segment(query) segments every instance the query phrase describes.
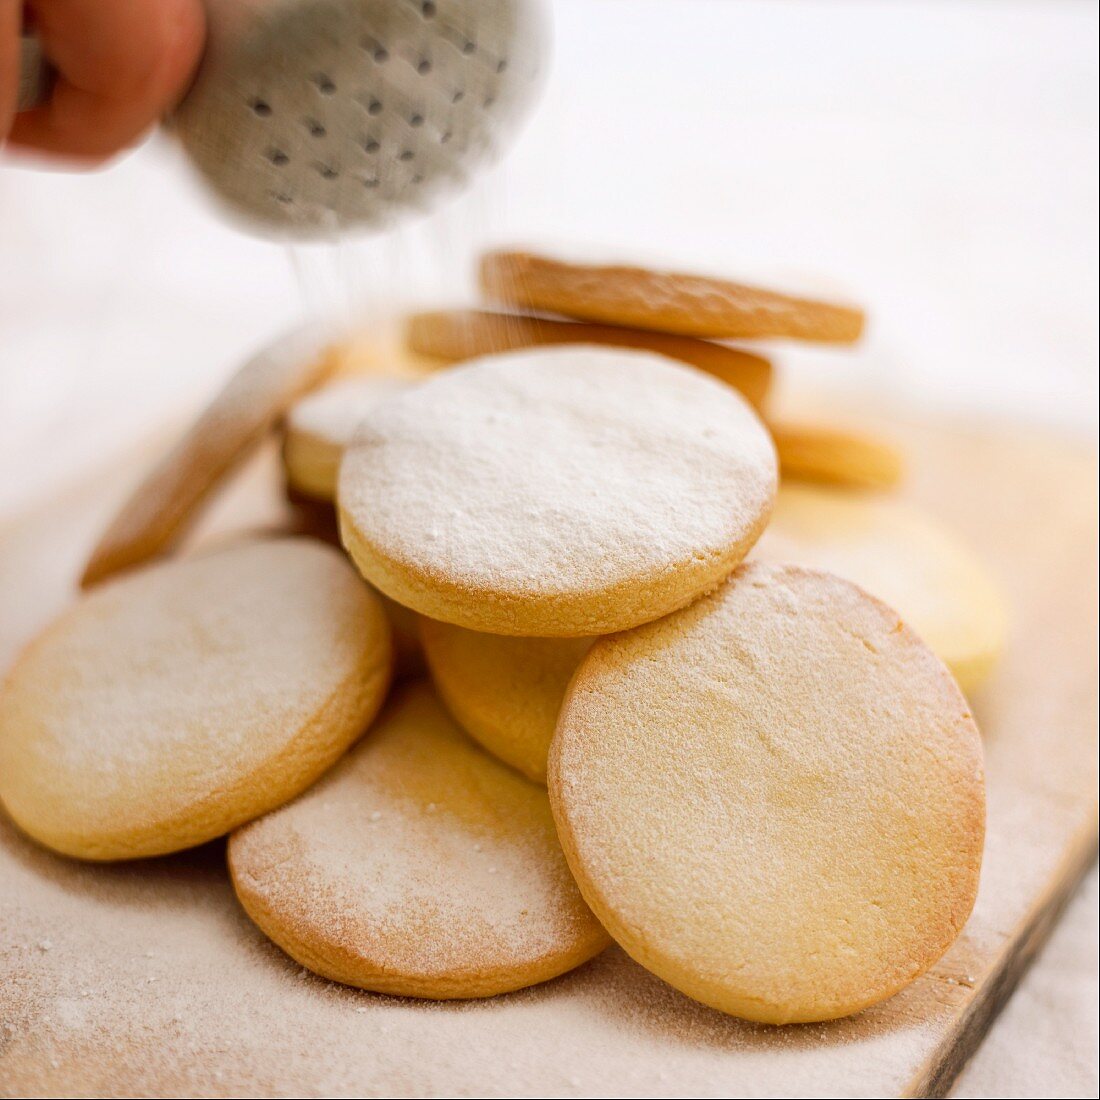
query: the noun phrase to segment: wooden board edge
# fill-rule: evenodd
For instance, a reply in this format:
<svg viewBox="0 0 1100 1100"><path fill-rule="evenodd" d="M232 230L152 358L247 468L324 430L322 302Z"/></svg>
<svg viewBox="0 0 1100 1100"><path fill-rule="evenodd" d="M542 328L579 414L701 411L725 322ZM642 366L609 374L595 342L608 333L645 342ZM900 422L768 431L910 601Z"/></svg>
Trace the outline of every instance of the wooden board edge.
<svg viewBox="0 0 1100 1100"><path fill-rule="evenodd" d="M1095 805L1091 820L1082 830L1058 871L1051 879L1051 890L1031 911L1019 935L1008 942L975 994L967 1003L956 1022L901 1096L917 1098L944 1098L948 1096L959 1075L975 1052L1058 924L1065 910L1100 855L1100 831Z"/></svg>

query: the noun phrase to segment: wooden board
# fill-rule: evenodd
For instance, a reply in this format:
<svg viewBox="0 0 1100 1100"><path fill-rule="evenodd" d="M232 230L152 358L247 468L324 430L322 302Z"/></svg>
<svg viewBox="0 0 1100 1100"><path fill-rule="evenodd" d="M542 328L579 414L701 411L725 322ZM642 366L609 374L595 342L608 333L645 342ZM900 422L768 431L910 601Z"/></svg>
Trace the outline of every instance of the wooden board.
<svg viewBox="0 0 1100 1100"><path fill-rule="evenodd" d="M53 857L0 822L0 1095L143 1095L830 1096L943 1095L1004 1002L1096 853L1096 470L1093 455L1013 432L985 433L899 420L892 425L911 453L913 475L907 491L972 539L1005 586L1015 622L1010 650L991 682L972 700L987 745L988 841L978 906L962 937L931 972L889 1001L846 1021L778 1029L747 1025L699 1006L671 990L613 948L574 973L540 987L486 1002L436 1005L373 996L308 976L264 939L235 905L218 843L176 857L116 866L89 866ZM142 465L132 457L0 533L0 664L71 596L72 579L104 517ZM278 513L270 455L220 501L206 533L252 523Z"/></svg>

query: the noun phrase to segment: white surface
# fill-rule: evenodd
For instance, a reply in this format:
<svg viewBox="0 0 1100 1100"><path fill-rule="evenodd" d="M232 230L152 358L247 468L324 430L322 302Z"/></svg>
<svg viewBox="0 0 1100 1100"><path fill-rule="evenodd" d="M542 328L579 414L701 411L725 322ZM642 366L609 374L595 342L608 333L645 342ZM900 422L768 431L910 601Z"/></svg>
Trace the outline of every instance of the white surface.
<svg viewBox="0 0 1100 1100"><path fill-rule="evenodd" d="M1098 876L1094 867L1036 962L956 1084L952 1096L964 1098L1053 1097L1096 1097L1100 1086L1097 1067L1097 941Z"/></svg>
<svg viewBox="0 0 1100 1100"><path fill-rule="evenodd" d="M842 384L889 388L945 406L1042 419L1074 432L1095 434L1097 398L1097 9L1090 2L735 2L731 0L560 0L554 73L545 98L506 166L429 222L381 239L295 250L249 239L217 220L163 137L104 173L81 177L0 168L0 515L10 513L185 402L194 402L252 346L320 309L364 319L410 297L438 301L462 295L474 249L488 242L531 241L632 255L837 289L867 304L873 321L858 353L782 349L779 360L791 370ZM1096 1095L1096 876L959 1086L958 1095Z"/></svg>

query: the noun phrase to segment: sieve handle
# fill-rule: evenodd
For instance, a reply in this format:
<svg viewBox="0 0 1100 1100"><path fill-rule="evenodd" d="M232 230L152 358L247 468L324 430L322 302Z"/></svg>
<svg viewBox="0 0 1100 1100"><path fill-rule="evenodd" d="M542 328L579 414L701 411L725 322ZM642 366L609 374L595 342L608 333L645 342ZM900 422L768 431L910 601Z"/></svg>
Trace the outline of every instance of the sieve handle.
<svg viewBox="0 0 1100 1100"><path fill-rule="evenodd" d="M21 39L19 81L18 80L17 111L27 111L48 101L54 78L54 71L43 55L38 39L32 35L23 35Z"/></svg>

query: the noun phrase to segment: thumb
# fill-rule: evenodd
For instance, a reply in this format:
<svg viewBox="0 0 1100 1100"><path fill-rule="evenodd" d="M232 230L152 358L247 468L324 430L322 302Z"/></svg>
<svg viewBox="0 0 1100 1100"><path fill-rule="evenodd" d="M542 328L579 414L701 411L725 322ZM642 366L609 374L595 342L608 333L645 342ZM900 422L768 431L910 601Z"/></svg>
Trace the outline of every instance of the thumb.
<svg viewBox="0 0 1100 1100"><path fill-rule="evenodd" d="M2 146L8 135L15 115L20 65L20 45L19 40L21 28L22 0L0 0L0 146Z"/></svg>
<svg viewBox="0 0 1100 1100"><path fill-rule="evenodd" d="M11 131L12 143L52 153L92 160L108 157L133 143L177 102L185 91L201 55L205 31L204 11L200 0L35 0L30 4L44 51L59 74L49 103L17 116Z"/></svg>

